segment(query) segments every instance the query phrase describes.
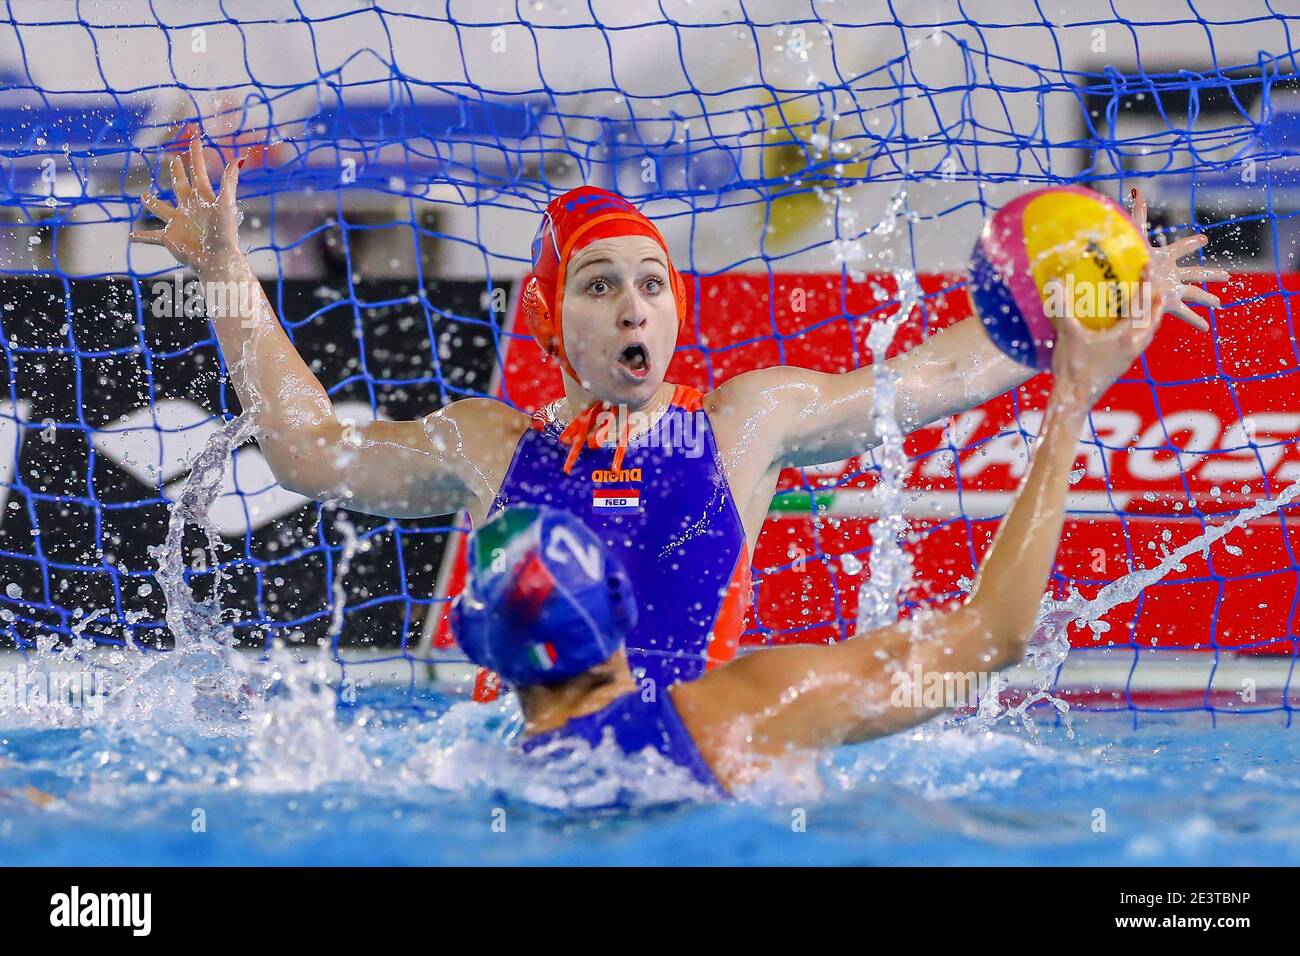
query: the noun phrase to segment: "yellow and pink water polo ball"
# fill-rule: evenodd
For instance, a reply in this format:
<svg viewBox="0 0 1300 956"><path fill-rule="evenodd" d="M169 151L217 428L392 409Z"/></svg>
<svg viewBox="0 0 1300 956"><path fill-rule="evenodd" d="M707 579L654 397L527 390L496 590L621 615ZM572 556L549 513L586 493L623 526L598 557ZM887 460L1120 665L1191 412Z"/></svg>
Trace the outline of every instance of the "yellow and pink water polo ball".
<svg viewBox="0 0 1300 956"><path fill-rule="evenodd" d="M1144 237L1123 209L1110 199L1082 186L1062 186L1030 191L1002 207L987 219L972 253L969 288L972 304L992 340L1002 351L1024 364L1043 369L1050 369L1056 322L1069 317L1092 329L1105 329L1142 308L1141 288L1150 253Z"/></svg>

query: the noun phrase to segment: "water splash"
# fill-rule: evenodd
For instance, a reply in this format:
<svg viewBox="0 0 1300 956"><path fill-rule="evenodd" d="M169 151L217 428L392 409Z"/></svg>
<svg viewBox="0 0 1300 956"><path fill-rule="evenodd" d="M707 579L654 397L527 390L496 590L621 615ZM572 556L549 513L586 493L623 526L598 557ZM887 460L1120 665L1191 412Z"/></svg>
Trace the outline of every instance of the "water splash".
<svg viewBox="0 0 1300 956"><path fill-rule="evenodd" d="M717 799L710 789L696 781L687 770L671 762L654 750L626 755L610 735L594 748L581 740L558 740L527 754L509 745L524 725L514 695L504 695L494 706L467 702L456 703L426 729L430 736L401 767L403 780L462 793L485 792L497 798L514 798L538 807L557 810L631 809L687 802L707 802Z"/></svg>
<svg viewBox="0 0 1300 956"><path fill-rule="evenodd" d="M341 727L337 718L338 693L329 678L339 670L335 651L344 620L345 591L344 582L356 552L370 549L368 543L361 543L353 523L342 513L335 513L335 527L344 537L332 585L330 626L318 646L317 653L303 661L282 642L276 640L266 658L268 691L264 706L257 707L251 721L251 733L246 752L249 789L264 791L313 789L325 783L342 780L364 781L371 765L363 749L363 736L376 717L364 708L351 723Z"/></svg>
<svg viewBox="0 0 1300 956"><path fill-rule="evenodd" d="M1135 599L1144 589L1161 580L1171 572L1185 570L1184 560L1198 552L1208 558L1211 547L1231 532L1259 518L1278 511L1300 497L1300 482L1293 482L1271 499L1264 499L1170 551L1162 545L1163 558L1155 565L1132 572L1109 583L1092 598L1083 598L1072 585L1069 595L1059 600L1045 596L1039 610L1027 658L1038 676L1020 704L1003 709L1000 702L1001 691L1006 687L1006 675L996 675L1001 679L980 702L979 711L966 724L973 728L987 728L1003 717L1018 717L1033 738L1037 739L1036 725L1028 713L1029 708L1041 701L1050 704L1063 719L1069 735L1073 736L1068 703L1053 695L1051 690L1070 650L1068 635L1070 624L1088 627L1098 640L1109 628L1109 624L1100 619L1112 609Z"/></svg>
<svg viewBox="0 0 1300 956"><path fill-rule="evenodd" d="M898 328L920 299L919 289L914 272L898 270L895 274L899 290L899 310L886 321L874 324L868 335L876 376L872 412L873 429L881 442L873 454L880 468L879 478L872 492L874 509L878 517L870 525L869 575L859 592L855 635L898 621L900 603L904 589L913 581L913 561L902 545L909 526L905 516L904 485L908 464L896 409L899 373L886 364L886 354Z"/></svg>
<svg viewBox="0 0 1300 956"><path fill-rule="evenodd" d="M875 253L866 252L861 245L853 247L853 255L875 260L892 274L897 287L898 307L890 315L873 323L866 338L875 372L871 418L873 431L880 443L872 453L881 473L872 493L874 513L878 516L870 525L869 576L859 590L855 636L897 622L902 594L913 578L913 561L901 544L909 526L905 517L904 486L908 463L897 413L898 372L885 362L897 332L921 301L921 292L915 271L900 264L902 255L897 242L900 223L909 221L906 190L900 190L892 199L881 222L869 234L884 241L884 248ZM865 274L853 274L854 281L865 281ZM851 273L859 268L851 262Z"/></svg>
<svg viewBox="0 0 1300 956"><path fill-rule="evenodd" d="M0 718L6 727L85 727L102 722L113 734L143 736L169 730L214 735L235 733L249 690L249 675L240 658L229 651L233 623L222 620L220 551L227 548L208 515L231 465L233 449L248 439L256 429L248 415L224 422L199 452L177 500L170 505L165 543L148 549L159 565L156 576L166 602L165 620L174 640L174 651L157 653L136 644L129 626L146 613L127 611L121 622L105 607L77 616L70 641L65 644L54 634L42 635L24 661L27 673L47 681L60 674L79 674L94 691L97 706L0 707ZM187 524L197 524L205 535L214 570L212 599L199 601L185 580L183 540ZM106 649L84 634L89 626L107 616L122 627L124 646Z"/></svg>
<svg viewBox="0 0 1300 956"><path fill-rule="evenodd" d="M325 781L364 776L367 766L356 736L372 717L363 710L349 728L341 730L337 718L337 694L329 679L339 669L331 653L343 622L344 582L356 551L369 549L341 514L335 523L345 538L334 579L330 628L317 653L306 659L279 642L259 661L234 647L234 619L223 609L221 552L228 549L210 515L233 461L233 451L257 432L250 412L221 424L198 453L175 501L170 504L164 541L148 550L157 563L156 579L165 600L165 622L173 640L173 650L156 652L137 645L127 632L125 647L106 651L82 635L87 626L107 613L101 608L79 620L71 644L61 647L54 635L41 639L26 665L35 672L49 674L74 671L94 674L94 687L107 698L101 712L48 707L36 715L0 710L4 726L75 726L100 728L114 746L99 759L109 765L126 753L146 754L164 764L183 760L199 748L189 742L193 737L245 739L244 767L250 789L311 788ZM200 528L213 572L211 598L200 600L186 578L184 539L190 524Z"/></svg>
<svg viewBox="0 0 1300 956"><path fill-rule="evenodd" d="M165 600L165 620L174 642L171 652L151 654L130 645L131 650L121 662L116 675L122 686L114 696L117 713L155 728L160 721L209 735L225 735L236 731L246 714L246 705L253 695L253 674L231 646L234 622L225 622L220 598L223 579L220 552L229 549L209 516L233 460L233 451L254 435L257 427L250 413L225 422L209 438L194 460L177 500L169 506L167 533L162 544L148 548L158 567L156 578ZM204 534L213 573L212 598L200 602L185 579L184 538L187 524L197 525Z"/></svg>

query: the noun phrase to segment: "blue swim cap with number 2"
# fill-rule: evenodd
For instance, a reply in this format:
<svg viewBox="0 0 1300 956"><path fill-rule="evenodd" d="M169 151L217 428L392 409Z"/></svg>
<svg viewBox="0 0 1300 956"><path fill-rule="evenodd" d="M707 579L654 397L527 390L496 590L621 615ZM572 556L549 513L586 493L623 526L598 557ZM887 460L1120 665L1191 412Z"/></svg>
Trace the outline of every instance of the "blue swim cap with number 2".
<svg viewBox="0 0 1300 956"><path fill-rule="evenodd" d="M472 662L495 671L507 684L519 687L563 681L606 661L622 645L625 635L636 623L637 611L630 581L622 565L580 519L552 507L509 507L493 517L470 537L468 580L451 611L451 628L456 641Z"/></svg>

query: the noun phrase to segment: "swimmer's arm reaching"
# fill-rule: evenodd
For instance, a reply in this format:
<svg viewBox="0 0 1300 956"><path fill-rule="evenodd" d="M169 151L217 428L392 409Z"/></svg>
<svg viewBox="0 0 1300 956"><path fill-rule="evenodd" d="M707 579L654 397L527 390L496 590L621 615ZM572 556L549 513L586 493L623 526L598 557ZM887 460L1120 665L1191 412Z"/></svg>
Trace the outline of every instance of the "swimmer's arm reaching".
<svg viewBox="0 0 1300 956"><path fill-rule="evenodd" d="M251 411L259 427L257 439L271 470L282 487L315 499L336 501L349 509L392 517L412 517L452 513L492 497L493 456L509 455L526 420L522 414L499 402L484 398L465 399L415 421L340 422L328 394L295 349L238 243L239 214L236 199L240 161L232 161L222 173L220 195L215 193L206 171L200 136L191 138L188 169L179 155L170 161L177 197L176 206L146 193L141 202L166 224L164 229L131 233L132 241L163 246L192 268L203 283L224 283L224 307L214 299L207 309L242 407Z"/></svg>
<svg viewBox="0 0 1300 956"><path fill-rule="evenodd" d="M745 407L764 408L762 431L769 437L774 464L780 467L801 467L847 459L881 444L872 416L878 381L877 369L869 366L842 373L827 373L788 365L745 372L718 388L719 398L728 391ZM949 415L972 408L1025 382L1036 372L1010 358L993 344L976 317L935 333L913 349L886 362L889 369L898 376L894 412L903 435Z"/></svg>
<svg viewBox="0 0 1300 956"><path fill-rule="evenodd" d="M793 646L757 651L672 690L675 703L706 759L728 786L743 782L788 750L815 749L889 733L920 723L946 707L924 705L924 684L913 693L897 674L921 674L924 682L944 681L949 691L955 690L954 676L999 670L1020 661L1031 635L1062 531L1069 474L1078 453L1077 439L1091 405L1149 343L1160 319L1149 323L1125 322L1099 334L1070 322L1058 336L1054 390L1026 478L983 563L970 597L956 610L897 624L830 646Z"/></svg>

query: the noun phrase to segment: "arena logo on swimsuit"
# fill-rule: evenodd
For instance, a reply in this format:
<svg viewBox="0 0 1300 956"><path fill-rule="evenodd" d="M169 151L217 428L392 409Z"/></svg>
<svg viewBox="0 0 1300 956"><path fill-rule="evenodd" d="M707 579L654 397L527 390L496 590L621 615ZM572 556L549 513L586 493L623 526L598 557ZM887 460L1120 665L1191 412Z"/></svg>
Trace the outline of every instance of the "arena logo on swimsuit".
<svg viewBox="0 0 1300 956"><path fill-rule="evenodd" d="M591 475L593 482L602 483L615 483L638 482L642 481L642 469L637 467L629 469L596 469Z"/></svg>

